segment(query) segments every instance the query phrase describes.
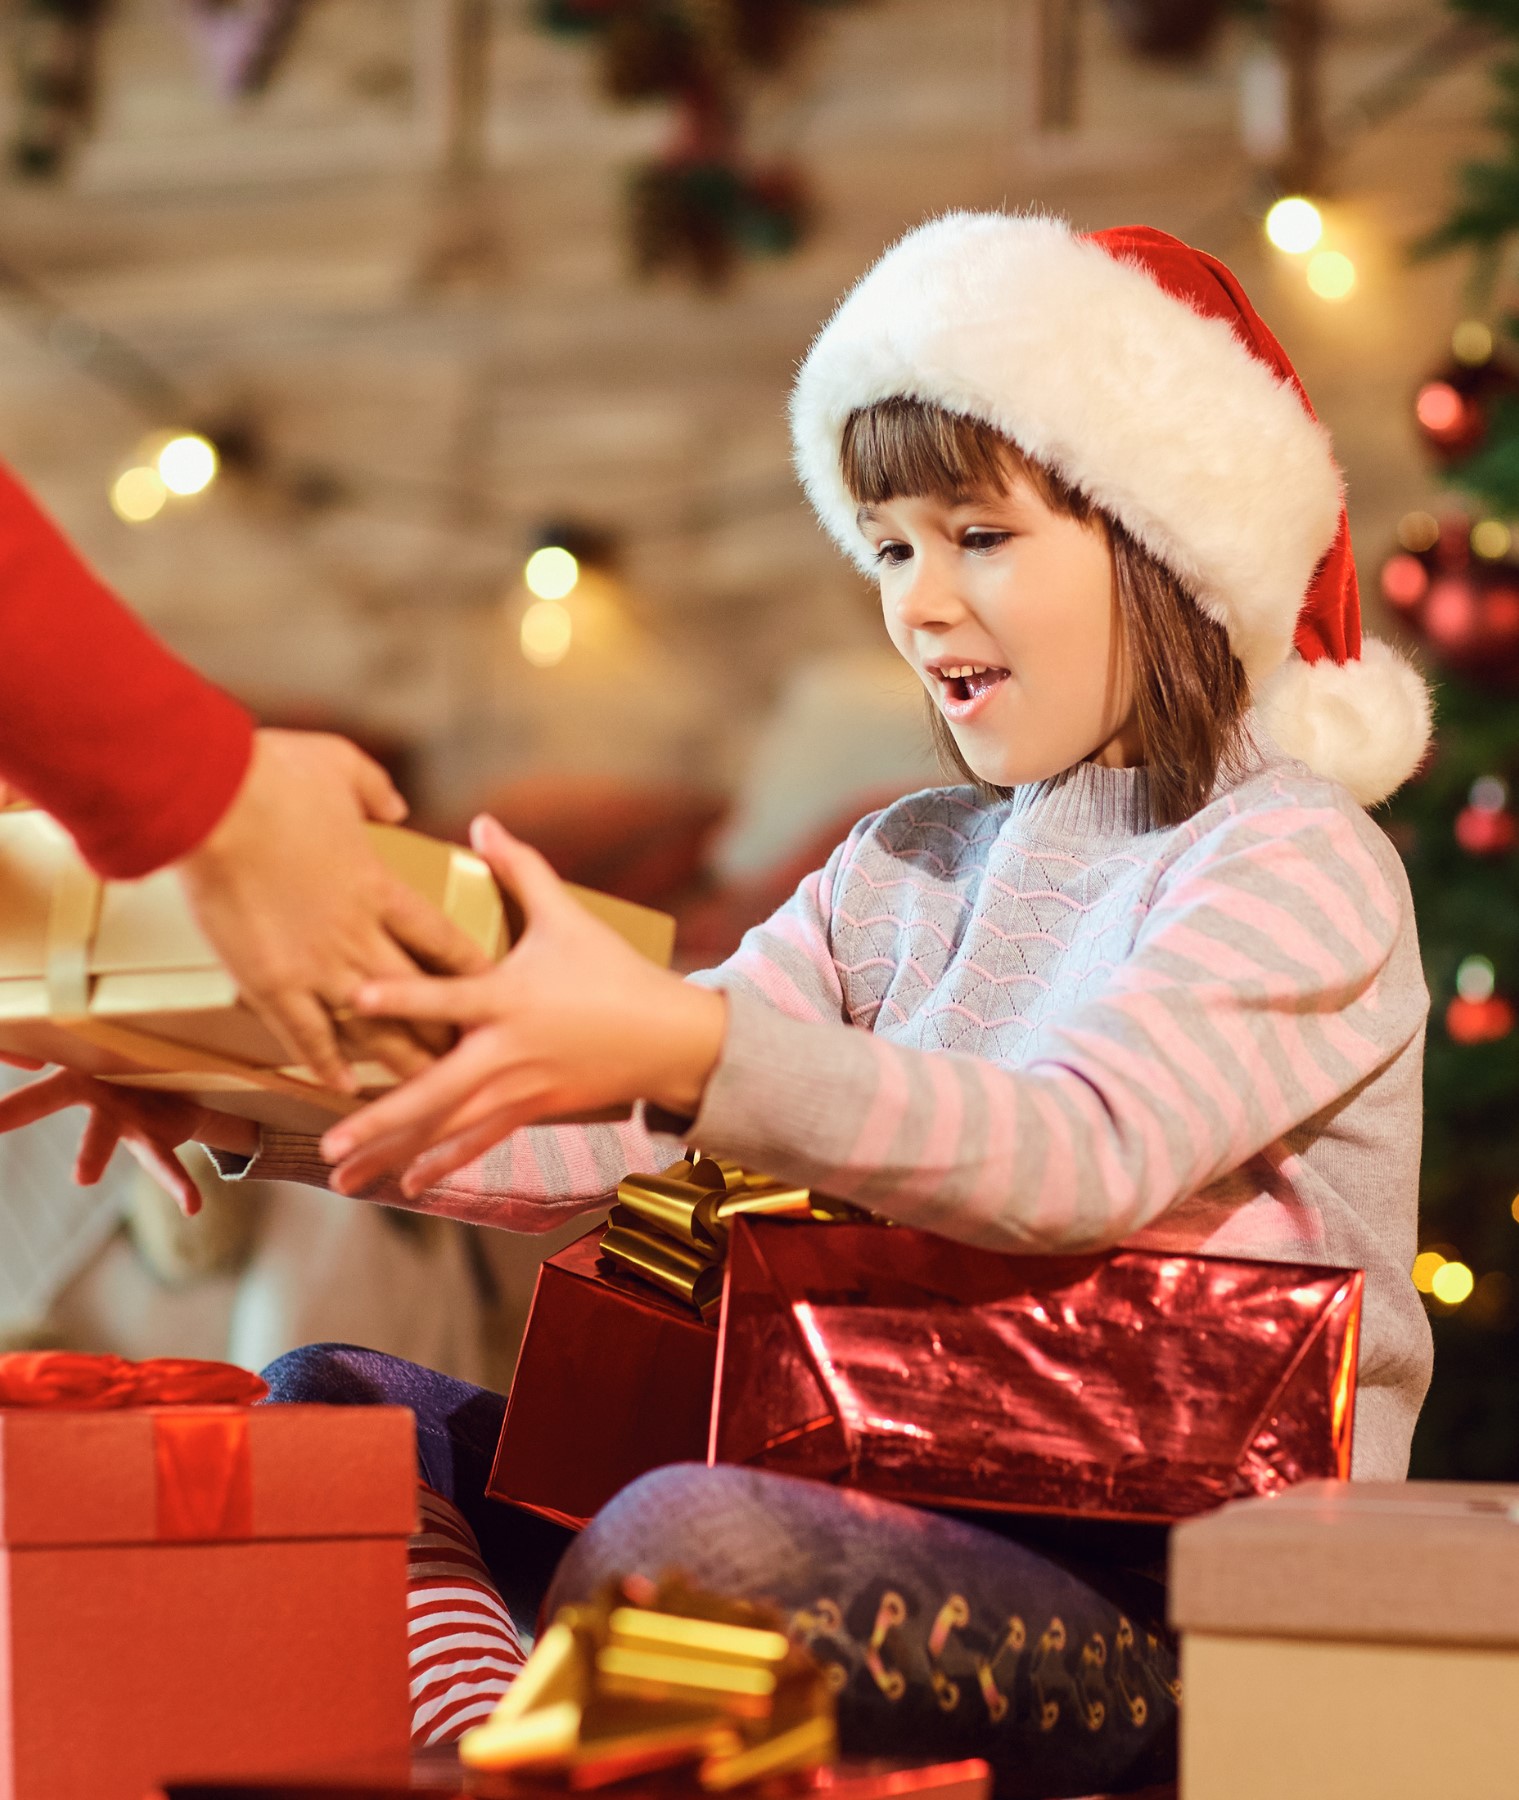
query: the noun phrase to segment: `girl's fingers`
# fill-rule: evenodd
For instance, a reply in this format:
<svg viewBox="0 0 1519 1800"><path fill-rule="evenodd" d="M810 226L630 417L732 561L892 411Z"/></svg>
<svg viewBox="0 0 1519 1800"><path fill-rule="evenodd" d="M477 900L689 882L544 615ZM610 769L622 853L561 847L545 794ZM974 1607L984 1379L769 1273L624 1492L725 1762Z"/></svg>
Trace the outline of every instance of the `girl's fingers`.
<svg viewBox="0 0 1519 1800"><path fill-rule="evenodd" d="M513 1061L500 1033L480 1031L466 1038L445 1057L401 1087L346 1118L327 1132L321 1143L322 1155L331 1163L343 1162L360 1149L383 1137L409 1130L424 1131L429 1138L454 1110L476 1093L487 1080L504 1073Z"/></svg>
<svg viewBox="0 0 1519 1800"><path fill-rule="evenodd" d="M406 1198L415 1198L510 1136L513 1132L531 1121L524 1117L521 1105L507 1105L495 1109L479 1122L446 1138L417 1157L404 1171L400 1185Z"/></svg>
<svg viewBox="0 0 1519 1800"><path fill-rule="evenodd" d="M331 1182L341 1192L352 1194L367 1188L377 1177L399 1173L441 1139L451 1138L504 1106L521 1103L520 1083L508 1078L498 1078L474 1086L466 1099L446 1115L428 1122L426 1127L411 1126L394 1131L362 1146L336 1167Z"/></svg>
<svg viewBox="0 0 1519 1800"><path fill-rule="evenodd" d="M123 1140L128 1150L139 1163L177 1203L185 1217L193 1216L200 1211L202 1202L200 1192L193 1179L174 1154L144 1134L133 1131L126 1134Z"/></svg>
<svg viewBox="0 0 1519 1800"><path fill-rule="evenodd" d="M563 882L541 854L511 835L490 815L481 814L471 822L470 845L492 870L501 886L518 901L529 924L542 912L566 901Z"/></svg>
<svg viewBox="0 0 1519 1800"><path fill-rule="evenodd" d="M117 1121L100 1107L92 1107L84 1129L76 1158L74 1178L78 1185L91 1186L99 1182L120 1140L121 1128Z"/></svg>
<svg viewBox="0 0 1519 1800"><path fill-rule="evenodd" d="M82 1103L84 1099L80 1078L70 1071L59 1071L38 1081L0 1097L0 1132L22 1128L71 1106Z"/></svg>
<svg viewBox="0 0 1519 1800"><path fill-rule="evenodd" d="M42 1069L45 1065L42 1060L10 1052L0 1051L0 1063L23 1070L34 1071Z"/></svg>

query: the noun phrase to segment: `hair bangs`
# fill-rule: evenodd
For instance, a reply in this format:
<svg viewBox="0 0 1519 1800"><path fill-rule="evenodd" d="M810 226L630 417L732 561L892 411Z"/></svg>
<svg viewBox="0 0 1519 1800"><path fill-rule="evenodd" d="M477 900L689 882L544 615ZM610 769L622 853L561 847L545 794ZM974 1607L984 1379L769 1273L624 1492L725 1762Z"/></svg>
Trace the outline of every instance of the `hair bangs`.
<svg viewBox="0 0 1519 1800"><path fill-rule="evenodd" d="M898 498L933 498L950 505L968 496L1001 495L1016 475L1029 480L1052 510L1084 520L1092 513L1090 502L988 423L909 397L898 395L852 413L844 425L840 453L842 478L852 498L861 506L881 505Z"/></svg>

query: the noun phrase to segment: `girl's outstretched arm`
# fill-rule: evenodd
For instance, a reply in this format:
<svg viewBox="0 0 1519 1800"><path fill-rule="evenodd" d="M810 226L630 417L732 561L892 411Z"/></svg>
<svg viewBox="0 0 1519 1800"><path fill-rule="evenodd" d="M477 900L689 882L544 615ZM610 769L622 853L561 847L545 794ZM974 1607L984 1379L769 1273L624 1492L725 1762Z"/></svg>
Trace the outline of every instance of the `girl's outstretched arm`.
<svg viewBox="0 0 1519 1800"><path fill-rule="evenodd" d="M781 1015L766 991L767 969L786 949L762 926L723 972L730 1010L723 1053L689 1133L705 1149L852 1200L899 1220L1000 1249L1096 1248L1123 1240L1341 1101L1419 1042L1428 1004L1397 857L1380 832L1346 804L1285 807L1227 819L1178 860L1160 882L1133 949L1103 992L1041 1028L1038 1053L1012 1068L974 1055L903 1047L871 1032Z"/></svg>

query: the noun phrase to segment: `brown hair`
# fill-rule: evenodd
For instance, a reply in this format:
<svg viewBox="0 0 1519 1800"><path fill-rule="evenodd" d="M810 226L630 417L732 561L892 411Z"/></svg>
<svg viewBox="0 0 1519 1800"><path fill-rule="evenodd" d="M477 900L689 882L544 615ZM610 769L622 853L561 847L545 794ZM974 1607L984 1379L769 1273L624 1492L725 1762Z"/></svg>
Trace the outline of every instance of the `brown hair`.
<svg viewBox="0 0 1519 1800"><path fill-rule="evenodd" d="M1149 779L1152 810L1158 824L1179 824L1207 802L1220 776L1236 774L1244 762L1244 720L1249 686L1223 626L1205 613L1177 577L1087 496L986 424L910 398L892 398L850 415L840 445L844 485L859 505L876 505L901 497L930 497L953 502L968 493L1001 493L1014 473L1025 475L1051 510L1084 523L1095 520L1104 530L1111 550L1122 647L1130 662L1136 732ZM941 756L991 799L1007 792L980 780L964 761L940 710L930 705L932 732Z"/></svg>

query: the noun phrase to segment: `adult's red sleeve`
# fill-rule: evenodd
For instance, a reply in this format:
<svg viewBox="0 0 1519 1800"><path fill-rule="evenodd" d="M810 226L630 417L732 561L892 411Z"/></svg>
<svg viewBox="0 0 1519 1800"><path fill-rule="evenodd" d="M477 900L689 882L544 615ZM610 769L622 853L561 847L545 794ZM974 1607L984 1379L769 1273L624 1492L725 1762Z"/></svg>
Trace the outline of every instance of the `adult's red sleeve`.
<svg viewBox="0 0 1519 1800"><path fill-rule="evenodd" d="M95 870L108 877L133 878L173 861L198 845L226 809L242 781L251 753L253 723L247 712L164 647L88 568L22 487L0 467L0 775L66 826Z"/></svg>

